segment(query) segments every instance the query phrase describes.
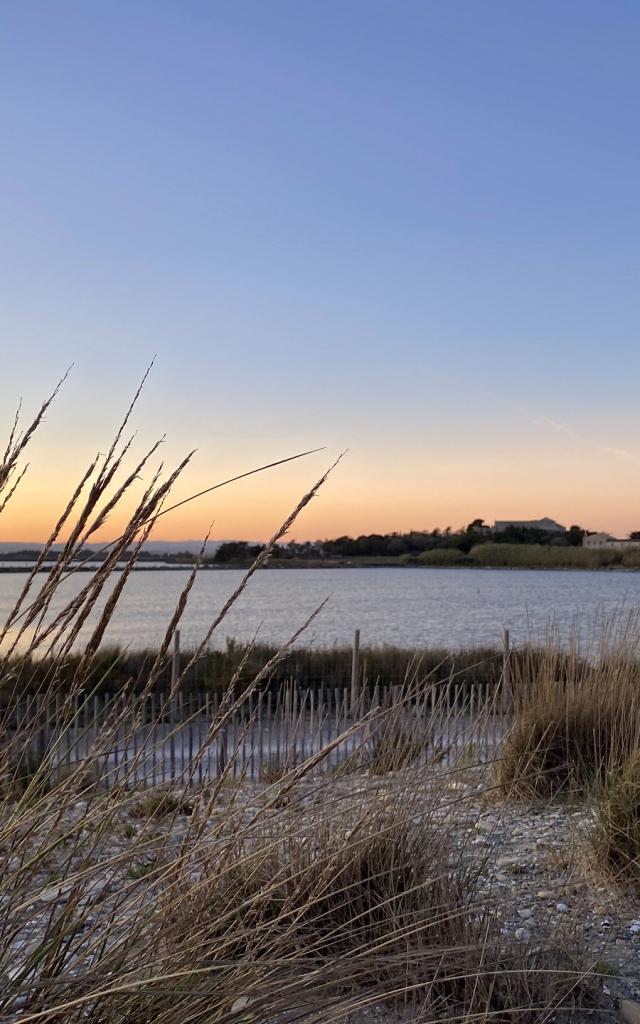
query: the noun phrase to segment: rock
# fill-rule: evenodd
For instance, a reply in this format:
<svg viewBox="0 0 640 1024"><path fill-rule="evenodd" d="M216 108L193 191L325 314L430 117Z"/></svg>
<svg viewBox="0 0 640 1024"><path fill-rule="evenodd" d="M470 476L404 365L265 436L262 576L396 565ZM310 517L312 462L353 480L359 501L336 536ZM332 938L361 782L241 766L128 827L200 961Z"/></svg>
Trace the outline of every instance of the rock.
<svg viewBox="0 0 640 1024"><path fill-rule="evenodd" d="M542 889L535 894L538 899L551 899L556 895L552 890L548 890Z"/></svg>
<svg viewBox="0 0 640 1024"><path fill-rule="evenodd" d="M235 1012L244 1009L250 1005L251 1001L247 996L241 996L236 998L231 1007L231 1012Z"/></svg>
<svg viewBox="0 0 640 1024"><path fill-rule="evenodd" d="M629 999L621 1000L619 1007L620 1019L626 1024L640 1024L640 1003Z"/></svg>
<svg viewBox="0 0 640 1024"><path fill-rule="evenodd" d="M525 920L529 919L533 917L533 911L529 908L518 908L517 913L520 918Z"/></svg>
<svg viewBox="0 0 640 1024"><path fill-rule="evenodd" d="M530 934L529 930L523 927L521 927L515 930L515 938L519 941L528 941L530 938Z"/></svg>
<svg viewBox="0 0 640 1024"><path fill-rule="evenodd" d="M559 913L566 913L570 910L567 904L563 902L558 902L556 905L556 911Z"/></svg>
<svg viewBox="0 0 640 1024"><path fill-rule="evenodd" d="M39 901L48 904L60 902L66 902L68 898L68 893L71 888L71 883L67 883L57 887L51 888L39 893L37 897Z"/></svg>
<svg viewBox="0 0 640 1024"><path fill-rule="evenodd" d="M478 820L475 825L475 829L480 832L489 833L494 831L498 822L495 818L487 817Z"/></svg>
<svg viewBox="0 0 640 1024"><path fill-rule="evenodd" d="M495 866L511 875L518 875L526 873L528 867L513 856L507 856L505 857L500 857L497 861Z"/></svg>

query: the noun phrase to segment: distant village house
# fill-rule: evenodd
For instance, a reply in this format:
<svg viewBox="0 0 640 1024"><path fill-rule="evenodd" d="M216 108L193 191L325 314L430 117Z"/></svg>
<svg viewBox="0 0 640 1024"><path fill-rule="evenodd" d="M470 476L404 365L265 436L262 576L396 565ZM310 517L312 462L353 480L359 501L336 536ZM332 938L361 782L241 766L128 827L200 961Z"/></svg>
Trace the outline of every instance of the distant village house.
<svg viewBox="0 0 640 1024"><path fill-rule="evenodd" d="M640 546L640 539L618 539L605 532L598 532L585 536L583 540L583 547L593 549L612 549L623 550L632 547L636 547Z"/></svg>

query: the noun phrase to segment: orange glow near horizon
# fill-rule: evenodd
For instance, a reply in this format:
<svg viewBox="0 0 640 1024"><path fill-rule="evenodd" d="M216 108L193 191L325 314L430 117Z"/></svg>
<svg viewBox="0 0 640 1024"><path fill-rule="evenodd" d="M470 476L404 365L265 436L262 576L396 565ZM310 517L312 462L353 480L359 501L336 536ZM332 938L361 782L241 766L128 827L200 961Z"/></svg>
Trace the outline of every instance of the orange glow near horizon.
<svg viewBox="0 0 640 1024"><path fill-rule="evenodd" d="M233 483L164 515L153 530L157 540L200 540L213 524L212 539L266 540L276 531L302 497L348 445L350 449L290 531L290 539L313 540L339 536L451 527L456 530L479 516L491 524L495 519L552 517L567 526L574 524L623 536L640 527L640 460L635 454L630 417L607 410L572 429L528 413L517 405L491 403L483 392L456 396L452 390L426 406L405 400L402 411L382 405L374 422L333 419L329 425L285 420L259 433L266 405L226 424L224 407L210 412L203 395L194 403L186 390L175 394L168 405L169 384L152 376L126 434L140 430L115 482L116 487L168 425L174 429L133 486L126 502L92 540L113 540L161 461L167 476L189 450L197 449L192 461L177 482L167 504L173 504L216 483L265 464L326 444L325 450ZM129 402L117 390L117 401L96 408L85 378L70 378L25 453L29 471L0 519L0 542L43 542L96 453L108 451L113 432ZM29 412L37 408L46 386L36 379L31 386ZM0 424L0 438L10 430L11 416L7 408ZM426 415L433 417L429 431L422 425ZM616 443L623 436L630 451Z"/></svg>
<svg viewBox="0 0 640 1024"><path fill-rule="evenodd" d="M349 534L402 532L412 529L459 528L478 516L491 523L497 518L538 518L547 514L567 526L575 522L589 529L602 529L623 536L640 526L633 510L639 507L640 485L624 460L601 457L576 463L544 453L530 453L518 463L507 454L491 459L425 459L419 472L412 458L389 460L383 451L375 456L348 455L308 507L304 509L289 535L290 539L313 540ZM160 540L200 540L213 522L212 538L264 540L271 536L332 459L324 452L302 462L273 470L217 491L160 518L152 536ZM67 467L65 475L46 458L38 459L0 519L0 542L43 542L73 491L81 463ZM205 476L197 466L182 479L171 497L174 502L238 470L223 464L215 475ZM92 538L96 543L117 537L133 498ZM594 473L598 472L601 480L594 485Z"/></svg>

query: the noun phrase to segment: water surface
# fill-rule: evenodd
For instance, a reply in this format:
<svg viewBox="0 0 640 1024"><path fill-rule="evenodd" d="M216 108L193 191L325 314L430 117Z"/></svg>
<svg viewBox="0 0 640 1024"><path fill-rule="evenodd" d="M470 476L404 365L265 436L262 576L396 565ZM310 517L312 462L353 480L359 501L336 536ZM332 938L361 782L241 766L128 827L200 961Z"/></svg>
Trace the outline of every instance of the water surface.
<svg viewBox="0 0 640 1024"><path fill-rule="evenodd" d="M457 648L480 644L498 645L503 628L509 628L515 643L543 635L551 622L566 636L577 618L587 624L618 609L640 609L640 573L479 569L428 569L375 568L369 569L268 570L257 573L212 640L212 646L224 647L228 636L247 641L258 631L264 642L284 642L326 597L329 601L302 641L318 646L350 643L355 629L359 627L363 645L393 644L410 647L437 646ZM159 644L188 574L185 570L134 573L130 577L105 638L134 648ZM195 583L181 628L184 645L195 644L244 575L238 570L202 572ZM0 574L0 622L4 620L27 577L18 573ZM66 580L64 590L67 597L79 591L91 577L85 572Z"/></svg>

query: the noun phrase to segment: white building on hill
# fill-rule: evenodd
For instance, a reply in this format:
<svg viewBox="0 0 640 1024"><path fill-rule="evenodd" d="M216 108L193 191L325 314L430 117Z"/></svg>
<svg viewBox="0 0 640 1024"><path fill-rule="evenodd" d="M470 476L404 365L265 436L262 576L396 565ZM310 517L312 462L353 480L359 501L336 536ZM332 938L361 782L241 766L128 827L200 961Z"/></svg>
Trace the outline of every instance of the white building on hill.
<svg viewBox="0 0 640 1024"><path fill-rule="evenodd" d="M533 529L546 531L551 533L562 534L566 533L566 528L549 517L545 517L538 520L514 520L496 521L493 528L493 533L501 532L511 527Z"/></svg>

